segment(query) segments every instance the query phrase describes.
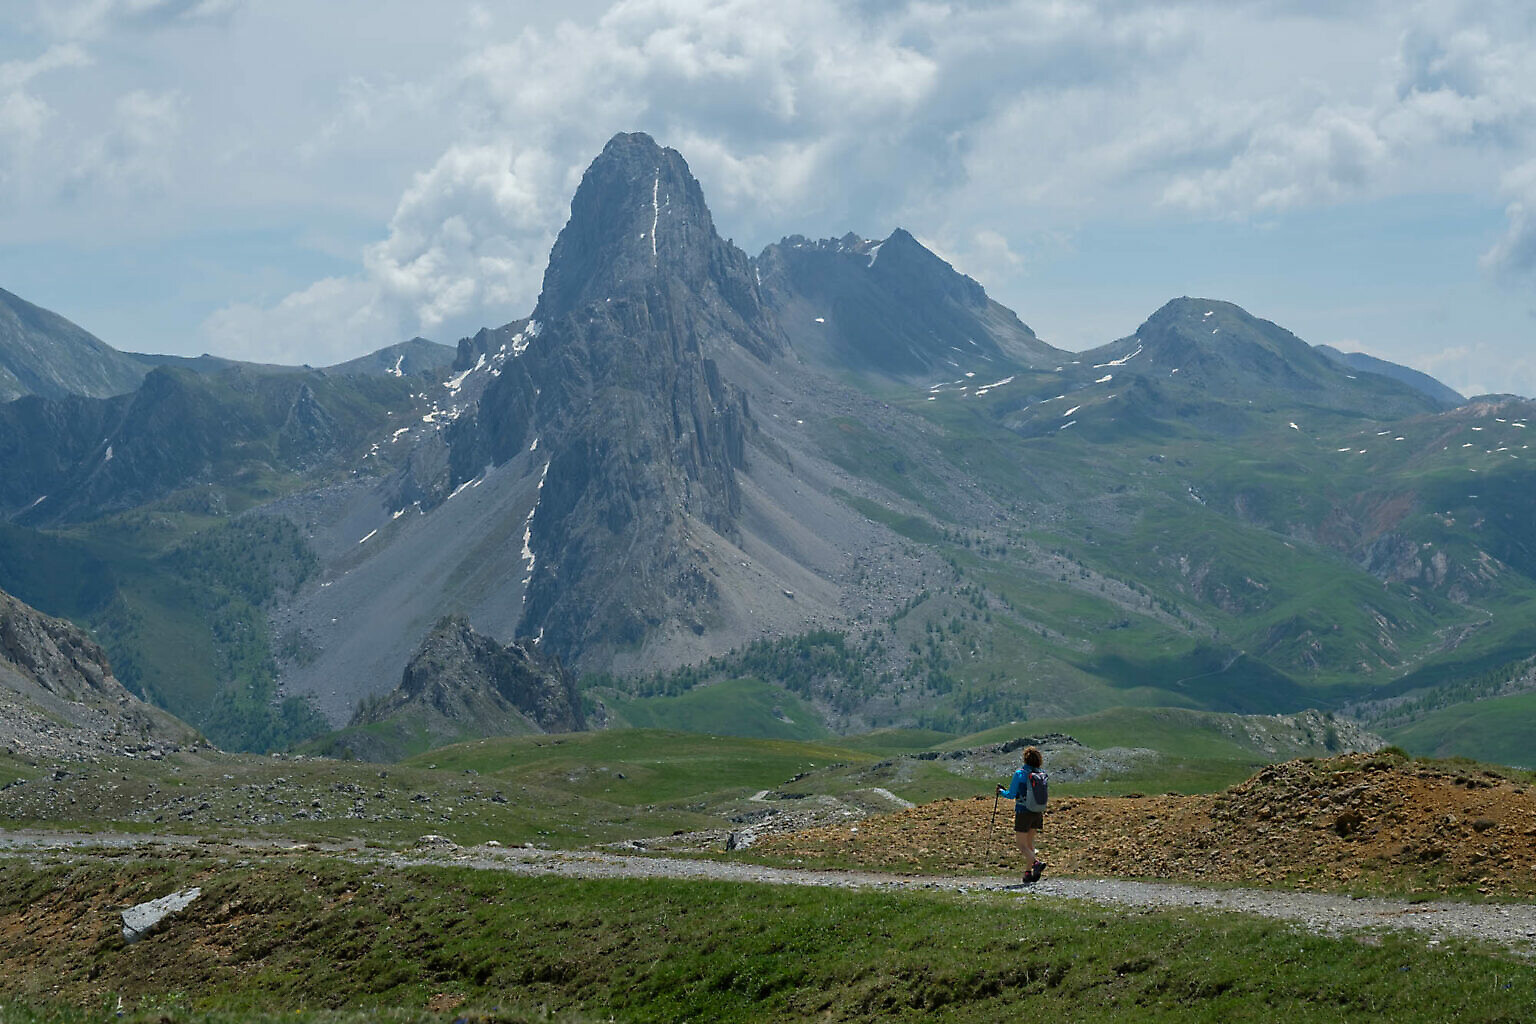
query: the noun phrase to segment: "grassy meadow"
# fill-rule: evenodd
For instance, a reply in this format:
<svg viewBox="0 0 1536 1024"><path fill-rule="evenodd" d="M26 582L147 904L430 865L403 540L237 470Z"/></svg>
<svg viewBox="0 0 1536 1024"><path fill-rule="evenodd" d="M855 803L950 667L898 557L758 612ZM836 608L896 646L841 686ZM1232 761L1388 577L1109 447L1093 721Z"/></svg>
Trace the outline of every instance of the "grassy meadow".
<svg viewBox="0 0 1536 1024"><path fill-rule="evenodd" d="M697 882L521 878L454 868L388 869L301 856L241 864L200 861L0 865L0 1019L10 1022L149 1021L565 1021L1016 1020L1021 1016L1061 1021L1523 1021L1536 1001L1536 964L1466 943L1429 944L1394 932L1328 939L1252 918L1187 911L1123 911L995 893L894 893ZM112 908L193 884L203 895L157 935L125 946Z"/></svg>

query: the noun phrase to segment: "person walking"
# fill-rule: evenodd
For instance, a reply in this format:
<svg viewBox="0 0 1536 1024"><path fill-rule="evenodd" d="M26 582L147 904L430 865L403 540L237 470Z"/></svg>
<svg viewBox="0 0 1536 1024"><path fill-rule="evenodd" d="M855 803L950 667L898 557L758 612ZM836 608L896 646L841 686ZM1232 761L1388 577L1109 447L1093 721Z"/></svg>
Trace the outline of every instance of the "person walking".
<svg viewBox="0 0 1536 1024"><path fill-rule="evenodd" d="M1030 885L1038 881L1047 865L1045 860L1037 856L1036 841L1043 824L1047 777L1043 770L1043 756L1038 748L1032 745L1023 750L1021 767L1015 771L1008 787L998 787L998 795L1015 799L1015 831L1017 844L1027 866L1023 879L1023 884Z"/></svg>

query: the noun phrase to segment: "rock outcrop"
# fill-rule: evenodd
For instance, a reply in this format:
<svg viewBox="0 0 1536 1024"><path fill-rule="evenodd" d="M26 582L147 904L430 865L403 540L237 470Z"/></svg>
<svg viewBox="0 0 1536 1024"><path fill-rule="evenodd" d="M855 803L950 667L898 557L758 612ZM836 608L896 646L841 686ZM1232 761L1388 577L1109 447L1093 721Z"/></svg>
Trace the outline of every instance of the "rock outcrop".
<svg viewBox="0 0 1536 1024"><path fill-rule="evenodd" d="M475 632L463 616L447 616L434 626L405 670L400 685L390 693L361 705L348 728L329 739L329 752L368 760L389 761L418 750L481 737L585 730L586 724L573 675L534 643L503 644Z"/></svg>

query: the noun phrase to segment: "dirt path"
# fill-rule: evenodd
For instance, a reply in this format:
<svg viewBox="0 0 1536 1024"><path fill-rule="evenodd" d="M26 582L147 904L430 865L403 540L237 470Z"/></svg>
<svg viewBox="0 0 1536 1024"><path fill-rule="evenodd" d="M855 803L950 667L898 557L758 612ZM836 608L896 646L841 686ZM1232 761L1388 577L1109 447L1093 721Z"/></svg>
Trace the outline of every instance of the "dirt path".
<svg viewBox="0 0 1536 1024"><path fill-rule="evenodd" d="M887 872L777 868L730 861L630 855L603 851L561 851L490 846L461 848L446 842L424 844L418 852L395 853L338 846L295 845L269 841L216 843L184 837L0 831L0 855L91 856L93 849L134 849L147 855L195 850L201 856L241 855L256 852L339 856L355 862L398 866L449 865L535 877L602 878L660 878L897 891L946 891L973 898L1012 899L1020 902L1074 900L1138 909L1186 908L1199 911L1244 913L1290 922L1312 933L1366 933L1380 929L1407 929L1424 934L1432 945L1452 938L1490 941L1527 957L1536 957L1536 903L1473 903L1380 898L1353 898L1346 895L1247 888L1213 888L1187 884L1048 876L1029 890L1014 887L1015 878L897 874Z"/></svg>

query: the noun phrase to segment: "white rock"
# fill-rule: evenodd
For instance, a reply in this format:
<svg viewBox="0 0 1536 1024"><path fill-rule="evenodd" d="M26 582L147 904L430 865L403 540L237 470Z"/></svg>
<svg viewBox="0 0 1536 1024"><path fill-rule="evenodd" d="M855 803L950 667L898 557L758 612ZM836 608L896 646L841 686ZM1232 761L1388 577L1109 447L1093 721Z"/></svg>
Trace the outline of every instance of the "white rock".
<svg viewBox="0 0 1536 1024"><path fill-rule="evenodd" d="M186 908L201 895L200 887L193 887L121 911L123 923L123 936L126 942L133 943L144 937L168 916Z"/></svg>

